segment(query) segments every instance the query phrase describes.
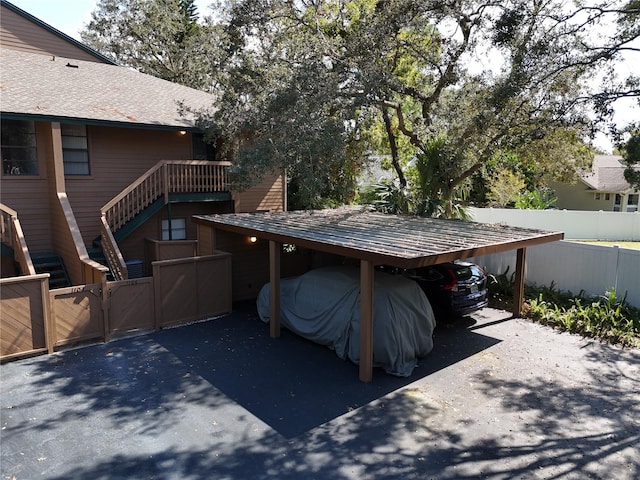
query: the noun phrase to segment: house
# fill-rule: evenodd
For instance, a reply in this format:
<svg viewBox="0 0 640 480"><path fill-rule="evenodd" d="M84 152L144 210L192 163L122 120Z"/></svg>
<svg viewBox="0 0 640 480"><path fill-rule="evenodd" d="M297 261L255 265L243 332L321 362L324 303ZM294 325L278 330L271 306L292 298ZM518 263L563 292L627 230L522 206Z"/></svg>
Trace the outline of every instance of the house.
<svg viewBox="0 0 640 480"><path fill-rule="evenodd" d="M282 211L285 207L285 184L281 175L271 174L260 185L244 192L233 192L228 189L226 173L229 163L217 158L215 146L207 144L192 114L179 111L179 103L198 110L215 104L215 96L115 65L105 57L4 0L1 0L0 32L2 163L0 196L2 220L2 277L37 272L51 273L51 288L89 283L104 274L121 280L148 273L150 262L159 259L157 242L172 242L179 251L193 255L197 233L191 217L197 214L262 211Z"/></svg>
<svg viewBox="0 0 640 480"><path fill-rule="evenodd" d="M637 212L640 192L632 188L624 177L625 166L620 156L614 155L595 155L591 171L583 172L579 174L577 183L573 184L554 183L552 187L555 191L557 199L555 206L560 209L625 212Z"/></svg>

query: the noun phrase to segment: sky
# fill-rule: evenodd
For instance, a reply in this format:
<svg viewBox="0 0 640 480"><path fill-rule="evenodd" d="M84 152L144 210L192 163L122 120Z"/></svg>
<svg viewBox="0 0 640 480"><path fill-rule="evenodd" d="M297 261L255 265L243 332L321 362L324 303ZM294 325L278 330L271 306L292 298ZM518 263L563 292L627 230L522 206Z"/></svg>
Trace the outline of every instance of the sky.
<svg viewBox="0 0 640 480"><path fill-rule="evenodd" d="M77 40L81 40L79 33L90 20L92 11L96 8L97 0L7 0L12 4ZM208 13L208 5L212 2L209 0L196 0L196 4L200 13Z"/></svg>
<svg viewBox="0 0 640 480"><path fill-rule="evenodd" d="M79 32L90 20L91 13L96 7L97 0L8 0L13 4L32 15L75 39L80 40ZM615 120L620 124L624 124L640 118L640 108L633 100L627 99L617 102ZM607 152L611 151L612 147L611 143L603 134L596 138L595 144ZM198 11L202 14L209 13L208 5L212 4L212 0L196 0ZM633 68L637 68L637 65L630 65L634 62L629 62L621 67L621 72L629 72Z"/></svg>

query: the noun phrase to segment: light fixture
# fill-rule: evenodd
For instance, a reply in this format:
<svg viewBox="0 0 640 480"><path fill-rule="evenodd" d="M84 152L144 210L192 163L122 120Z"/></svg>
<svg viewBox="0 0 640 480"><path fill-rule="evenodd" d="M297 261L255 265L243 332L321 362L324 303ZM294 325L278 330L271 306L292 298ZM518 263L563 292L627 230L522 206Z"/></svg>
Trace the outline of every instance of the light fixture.
<svg viewBox="0 0 640 480"><path fill-rule="evenodd" d="M257 242L257 237L253 236L250 236L249 238L249 242L252 243L252 244Z"/></svg>
<svg viewBox="0 0 640 480"><path fill-rule="evenodd" d="M178 132L180 133L179 134L182 136L186 135L187 132L183 130L182 130Z"/></svg>

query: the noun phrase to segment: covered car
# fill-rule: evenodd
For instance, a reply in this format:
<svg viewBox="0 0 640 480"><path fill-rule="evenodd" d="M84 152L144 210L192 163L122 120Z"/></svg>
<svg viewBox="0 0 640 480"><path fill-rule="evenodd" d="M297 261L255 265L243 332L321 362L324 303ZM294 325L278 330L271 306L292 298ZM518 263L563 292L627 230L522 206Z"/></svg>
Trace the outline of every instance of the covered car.
<svg viewBox="0 0 640 480"><path fill-rule="evenodd" d="M360 363L360 270L357 266L337 266L312 270L300 276L281 280L281 324L291 331L305 338L333 349L340 358ZM433 311L425 294L416 282L402 276L376 271L374 279L373 325L373 358L374 366L382 367L387 373L399 376L409 376L417 364L418 359L427 355L433 348L432 336L435 324ZM257 300L258 315L267 324L270 319L270 284L265 284L259 293Z"/></svg>

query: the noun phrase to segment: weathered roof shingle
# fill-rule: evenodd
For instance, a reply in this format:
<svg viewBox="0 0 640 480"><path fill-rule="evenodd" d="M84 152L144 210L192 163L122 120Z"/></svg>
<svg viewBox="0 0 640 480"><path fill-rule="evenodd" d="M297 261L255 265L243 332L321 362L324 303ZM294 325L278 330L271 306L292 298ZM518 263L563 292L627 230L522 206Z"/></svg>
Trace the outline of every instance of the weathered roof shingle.
<svg viewBox="0 0 640 480"><path fill-rule="evenodd" d="M114 123L126 126L172 128L182 128L187 129L195 127L194 116L190 114L180 115L177 110L179 101L197 110L212 107L215 99L213 95L150 76L125 67L37 54L6 49L1 49L0 54L0 108L3 114L33 116L45 119L65 119L82 120L91 123Z"/></svg>

